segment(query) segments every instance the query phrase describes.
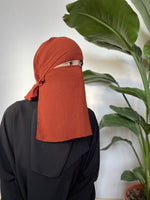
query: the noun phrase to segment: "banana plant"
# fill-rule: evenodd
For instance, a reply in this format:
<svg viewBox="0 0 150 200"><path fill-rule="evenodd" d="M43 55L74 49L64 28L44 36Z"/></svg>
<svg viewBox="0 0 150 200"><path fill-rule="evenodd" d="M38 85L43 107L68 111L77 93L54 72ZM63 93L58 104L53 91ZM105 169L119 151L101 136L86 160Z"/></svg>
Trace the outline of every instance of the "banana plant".
<svg viewBox="0 0 150 200"><path fill-rule="evenodd" d="M130 140L121 137L113 137L112 142L101 150L105 150L107 149L116 142L121 141L125 142L130 145L138 161L138 166L132 170L127 170L122 173L121 178L122 180L131 181L137 180L142 184L145 196L147 200L150 200L150 141L149 137L150 131L150 40L146 42L143 49L142 49L136 45L136 41L139 35L140 24L138 15L129 5L125 0L78 0L67 5L66 8L68 13L63 16L63 19L68 26L75 29L88 41L94 44L108 49L117 50L132 56L136 64L143 84L143 89L130 87L121 87L114 77L109 74L103 74L89 70L83 72L85 83L98 82L104 82L111 88L122 95L126 102L126 107L120 107L109 105L113 112L114 113L104 115L99 125L100 128L116 126L119 127L126 127L137 137L142 154L144 163L141 161L137 151ZM130 0L138 10L149 32L150 32L150 0ZM145 118L138 113L138 110L134 110L126 96L126 94L133 96L143 101L146 109ZM145 59L148 66L148 71L145 66Z"/></svg>

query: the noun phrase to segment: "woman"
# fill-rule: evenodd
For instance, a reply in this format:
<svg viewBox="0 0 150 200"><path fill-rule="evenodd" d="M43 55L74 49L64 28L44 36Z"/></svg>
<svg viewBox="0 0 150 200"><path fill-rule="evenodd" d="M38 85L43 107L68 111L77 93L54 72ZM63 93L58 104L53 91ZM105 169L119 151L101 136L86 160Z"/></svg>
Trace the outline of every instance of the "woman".
<svg viewBox="0 0 150 200"><path fill-rule="evenodd" d="M99 127L94 113L91 109L87 108L82 70L83 55L79 46L71 39L64 37L55 37L48 40L41 45L37 51L34 58L34 70L36 83L25 97L25 100L16 102L5 111L1 124L0 131L0 168L1 190L2 200L91 200L95 200L95 192L94 183L97 179L99 167Z"/></svg>

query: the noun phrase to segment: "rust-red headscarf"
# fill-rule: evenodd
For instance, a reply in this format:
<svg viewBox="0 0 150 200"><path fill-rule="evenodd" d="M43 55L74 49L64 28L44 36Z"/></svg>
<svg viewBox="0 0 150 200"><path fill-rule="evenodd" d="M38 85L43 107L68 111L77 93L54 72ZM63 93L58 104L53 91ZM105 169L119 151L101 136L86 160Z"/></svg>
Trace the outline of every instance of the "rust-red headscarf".
<svg viewBox="0 0 150 200"><path fill-rule="evenodd" d="M37 82L25 97L27 100L31 101L33 98L38 96L38 109L37 122L36 139L41 141L48 142L60 142L73 139L87 136L92 135L92 132L88 112L86 101L84 83L82 69L80 65L72 66L66 66L55 68L54 67L62 63L73 60L83 60L82 52L80 48L73 40L66 37L55 37L48 40L41 45L37 51L34 58L34 68L35 78Z"/></svg>

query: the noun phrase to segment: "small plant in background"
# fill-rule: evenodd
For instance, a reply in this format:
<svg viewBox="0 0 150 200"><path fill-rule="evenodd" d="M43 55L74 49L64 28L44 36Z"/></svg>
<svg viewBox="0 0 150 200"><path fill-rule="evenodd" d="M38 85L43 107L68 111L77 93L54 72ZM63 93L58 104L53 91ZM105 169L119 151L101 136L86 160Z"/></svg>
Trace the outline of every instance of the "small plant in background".
<svg viewBox="0 0 150 200"><path fill-rule="evenodd" d="M128 143L131 147L137 159L139 165L131 171L130 170L124 171L121 177L122 180L133 181L139 181L144 189L144 194L147 200L150 200L150 141L149 137L150 131L150 63L150 40L145 44L143 50L135 44L136 41L139 34L140 25L138 16L128 4L125 0L79 0L67 5L68 14L65 14L63 18L66 23L69 27L74 28L88 41L104 48L116 50L126 53L132 56L138 69L143 85L143 89L130 87L121 87L114 77L109 74L102 74L89 70L83 71L85 83L98 82L105 82L109 83L109 87L123 95L127 105L126 107L119 107L111 105L109 106L115 113L104 115L100 123L100 128L106 127L119 126L125 127L131 130L137 137L142 154L143 160L143 164L141 161L138 154L135 149L130 140L120 137L114 137L109 145L102 150L108 149L113 144L118 141L123 141ZM150 0L131 0L131 1L139 11L149 32L150 32ZM144 102L146 110L145 116L144 117L139 114L138 110L134 110L126 96L126 94L136 97ZM147 64L148 68L145 67ZM145 58L143 58L145 54Z"/></svg>

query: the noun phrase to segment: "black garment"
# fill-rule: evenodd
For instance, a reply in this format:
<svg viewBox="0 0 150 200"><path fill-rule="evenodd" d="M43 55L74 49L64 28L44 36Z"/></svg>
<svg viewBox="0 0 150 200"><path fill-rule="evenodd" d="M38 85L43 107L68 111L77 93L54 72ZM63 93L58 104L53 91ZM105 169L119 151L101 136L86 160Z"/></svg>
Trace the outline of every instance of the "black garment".
<svg viewBox="0 0 150 200"><path fill-rule="evenodd" d="M0 128L0 168L1 190L2 200L95 200L95 192L94 183L97 179L99 168L99 127L93 111L89 108L89 116L93 133L93 135L84 138L74 139L69 141L53 143L38 141L35 139L37 119L37 98L32 102L25 100L16 102L7 109L4 114Z"/></svg>

